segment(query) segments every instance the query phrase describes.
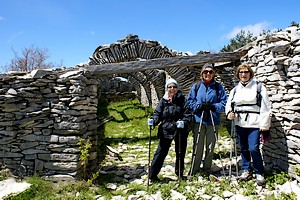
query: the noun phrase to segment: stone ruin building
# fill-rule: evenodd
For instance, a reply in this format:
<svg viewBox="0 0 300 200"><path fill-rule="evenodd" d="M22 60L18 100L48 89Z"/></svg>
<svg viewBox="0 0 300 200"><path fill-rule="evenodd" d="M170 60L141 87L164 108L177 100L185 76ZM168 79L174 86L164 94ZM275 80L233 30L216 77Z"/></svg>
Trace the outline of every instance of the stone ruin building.
<svg viewBox="0 0 300 200"><path fill-rule="evenodd" d="M226 58L214 58L219 54L209 54L202 52L193 56L184 53L171 50L156 41L142 40L135 35L129 35L124 39L112 44L99 46L86 64L64 69L36 70L25 74L13 73L1 75L0 89L0 168L7 168L20 175L38 173L51 176L60 175L74 177L81 173L80 157L78 142L80 138L86 139L90 138L93 146L90 150L90 156L88 164L91 169L97 165L98 136L97 132L101 127L101 116L96 115L99 101L110 93L111 84L117 84L119 89L113 92L124 92L117 77L125 78L129 83L125 88L133 92L144 105L154 106L164 93L164 84L167 77L173 77L179 82L184 93L188 93L189 89L197 79L202 65L206 62L214 62L219 75L218 79L224 86L228 93L236 82L234 71L239 64L246 62L252 65L257 77L267 88L272 104L272 140L262 146L264 161L267 168L286 171L292 174L300 162L300 95L299 91L300 73L300 28L292 26L282 31L258 37L256 41L230 54L236 57ZM135 68L130 66L143 66ZM192 59L199 59L197 62Z"/></svg>

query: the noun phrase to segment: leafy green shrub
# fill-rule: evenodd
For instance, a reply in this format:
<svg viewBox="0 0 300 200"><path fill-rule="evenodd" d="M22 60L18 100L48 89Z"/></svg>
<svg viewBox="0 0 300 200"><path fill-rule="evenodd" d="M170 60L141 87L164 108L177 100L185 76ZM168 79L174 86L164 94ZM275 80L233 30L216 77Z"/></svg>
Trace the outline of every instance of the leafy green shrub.
<svg viewBox="0 0 300 200"><path fill-rule="evenodd" d="M290 176L285 172L280 172L272 171L268 173L271 174L267 176L266 179L266 184L269 189L275 189L275 186L276 184L281 185L290 180Z"/></svg>
<svg viewBox="0 0 300 200"><path fill-rule="evenodd" d="M293 166L293 168L295 175L300 176L300 167L296 166Z"/></svg>
<svg viewBox="0 0 300 200"><path fill-rule="evenodd" d="M85 139L81 138L80 138L78 142L80 155L79 160L81 163L83 175L84 179L88 178L87 177L87 170L86 170L88 162L89 156L90 156L89 151L92 146L92 144L90 140L90 138Z"/></svg>
<svg viewBox="0 0 300 200"><path fill-rule="evenodd" d="M239 188L242 189L242 194L245 196L255 195L258 193L256 192L257 186L255 184L255 180L251 180L249 181L240 181L239 184Z"/></svg>

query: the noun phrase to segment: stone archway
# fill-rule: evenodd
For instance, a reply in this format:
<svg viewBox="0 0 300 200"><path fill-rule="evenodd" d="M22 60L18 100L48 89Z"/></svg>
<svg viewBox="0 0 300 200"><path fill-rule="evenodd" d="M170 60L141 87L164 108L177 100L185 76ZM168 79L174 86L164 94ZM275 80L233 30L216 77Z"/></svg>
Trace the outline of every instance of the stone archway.
<svg viewBox="0 0 300 200"><path fill-rule="evenodd" d="M126 38L118 41L119 42L108 45L103 45L96 48L88 63L89 66L106 64L111 63L116 63L147 60L159 58L166 58L188 56L188 53L177 52L170 49L156 41L146 40L140 40L137 35L132 35L128 34ZM138 92L138 98L141 99L145 98L149 105L155 105L159 99L164 95L164 84L167 75L178 80L179 83L185 86L191 86L197 77L196 77L200 69L199 67L181 68L173 68L169 68L164 70L154 69L147 70L143 72L135 72L124 75L131 81L133 81L137 91L145 91L146 97L142 97L143 92ZM188 87L182 87L183 93L188 94Z"/></svg>

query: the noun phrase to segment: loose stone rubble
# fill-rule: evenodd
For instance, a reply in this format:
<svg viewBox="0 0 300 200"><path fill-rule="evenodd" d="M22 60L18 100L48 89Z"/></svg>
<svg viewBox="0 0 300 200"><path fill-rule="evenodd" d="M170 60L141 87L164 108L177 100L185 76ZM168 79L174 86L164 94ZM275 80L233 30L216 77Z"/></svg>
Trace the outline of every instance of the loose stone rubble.
<svg viewBox="0 0 300 200"><path fill-rule="evenodd" d="M191 134L188 138L188 149L185 161L185 169L183 181L187 182L184 192L180 192L174 187L170 193L168 199L196 199L201 197L203 199L228 199L232 200L249 199L262 199L267 195L273 195L278 196L282 193L289 193L294 192L300 200L300 185L299 181L295 180L287 182L282 185L276 185L274 190L270 190L265 187L256 186L255 195L247 196L243 195L244 189L235 190L237 189L224 190L221 195L208 195L206 192L206 186L215 182L214 190L218 190L218 183L223 180L228 178L230 162L232 166L231 188L235 188L238 184L235 168L237 158L233 155L232 164L229 159L230 143L230 139L226 137L219 137L220 152L215 148L215 153L222 153L221 160L217 159L213 159L213 166L212 171L214 175L207 178L200 175L187 179L187 176L191 162L192 154L191 152L193 141ZM130 142L122 141L125 143L118 143L114 148L109 146L107 155L102 163L99 177L110 175L109 182L104 186L111 191L119 191L125 194L132 190L130 184L144 185L146 188L148 181L148 155L149 151L147 143L143 145L139 144L130 144ZM171 148L160 173L159 177L164 180L161 184L178 183L177 177L174 173L175 151L174 143ZM11 179L0 182L0 193L3 197L12 194L17 194L29 188L30 184L24 182L19 184L15 179ZM144 200L157 199L164 199L161 190L151 194L147 191L140 190L126 197L121 195L114 196L110 199ZM151 145L151 159L157 146L157 140L152 140ZM106 198L98 194L94 199L105 200ZM204 187L194 186L202 182ZM238 164L241 168L240 158L238 156ZM222 171L222 163L225 171L225 177ZM194 193L194 198L190 197L189 193Z"/></svg>
<svg viewBox="0 0 300 200"><path fill-rule="evenodd" d="M195 199L199 198L208 199L228 199L232 200L249 199L264 199L264 196L269 195L273 195L278 196L282 193L289 193L294 192L300 200L300 183L295 180L286 183L282 185L276 185L275 190L269 190L268 188L256 185L255 195L247 196L243 195L244 189L227 191L226 189L220 196L216 195L207 195L205 192L206 188L205 185L209 185L209 182L220 182L221 180L228 179L230 161L228 155L222 157L222 160L213 160L213 174L209 180L200 175L197 180L191 179L186 180L191 161L192 155L190 151L185 158L185 164L186 166L184 174L185 179L182 181L187 181L186 191L183 193L178 192L176 188L172 189L170 194L169 199L190 199L185 195L193 190ZM115 150L122 159L114 154L107 154L107 156L102 164L102 168L100 174L105 175L109 174L114 176L106 186L106 187L112 190L124 191L128 190L129 184L135 183L141 185L147 185L148 157L148 150L146 146L138 145L131 145L123 143L119 143L115 149ZM164 181L160 184L166 184L178 182L177 177L174 172L175 153L174 144L173 144L166 159L159 175L159 177ZM146 191L138 191L136 194L130 195L127 199L158 199L162 199L161 190L154 194L150 194ZM219 137L220 148L220 152L228 152L230 148L230 139L226 137ZM235 169L236 161L235 163L236 158L233 156L231 183L232 188L238 185ZM192 138L191 135L188 139L188 149L192 149ZM204 183L202 188L197 188L193 185L198 182L199 183ZM111 199L126 199L120 195L114 197ZM157 142L152 142L153 150L155 150ZM225 171L225 177L222 173L222 164L224 165ZM238 162L239 168L241 167L240 158L238 156ZM214 153L219 153L216 149ZM217 191L216 186L213 188Z"/></svg>
<svg viewBox="0 0 300 200"><path fill-rule="evenodd" d="M26 190L27 189L31 186L31 184L24 182L16 182L16 180L12 178L10 178L3 181L0 181L0 199L4 199L3 198L8 196L9 195L16 195Z"/></svg>

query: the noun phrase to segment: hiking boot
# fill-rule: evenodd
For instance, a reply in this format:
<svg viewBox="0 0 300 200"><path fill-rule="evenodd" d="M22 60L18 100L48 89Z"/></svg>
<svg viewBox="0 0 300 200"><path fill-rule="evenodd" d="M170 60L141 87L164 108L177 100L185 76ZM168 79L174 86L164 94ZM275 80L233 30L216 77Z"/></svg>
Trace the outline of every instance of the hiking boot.
<svg viewBox="0 0 300 200"><path fill-rule="evenodd" d="M186 176L181 175L180 178L182 180L187 180L189 178ZM179 180L179 176L177 176L178 178Z"/></svg>
<svg viewBox="0 0 300 200"><path fill-rule="evenodd" d="M265 181L265 180L264 176L260 174L256 174L256 179L257 185L261 186L264 185Z"/></svg>
<svg viewBox="0 0 300 200"><path fill-rule="evenodd" d="M247 170L243 170L240 176L239 177L240 180L249 180L253 177L252 176L251 172Z"/></svg>
<svg viewBox="0 0 300 200"><path fill-rule="evenodd" d="M157 177L152 177L154 178L150 178L150 182L153 183L158 183L162 181Z"/></svg>

